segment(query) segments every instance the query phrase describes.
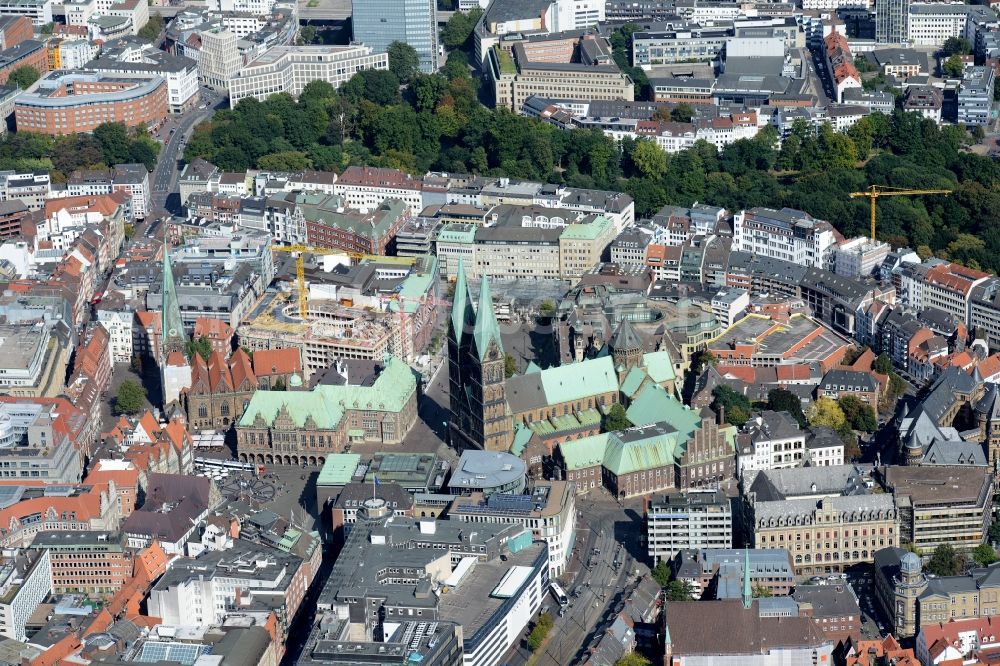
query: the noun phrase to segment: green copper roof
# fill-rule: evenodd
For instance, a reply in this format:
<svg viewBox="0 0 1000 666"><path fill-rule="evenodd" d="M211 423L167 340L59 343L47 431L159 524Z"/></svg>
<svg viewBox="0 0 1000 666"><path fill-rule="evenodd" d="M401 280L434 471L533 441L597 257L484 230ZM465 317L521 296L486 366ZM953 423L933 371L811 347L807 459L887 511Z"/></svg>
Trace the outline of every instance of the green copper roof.
<svg viewBox="0 0 1000 666"><path fill-rule="evenodd" d="M491 341L495 340L500 352L503 353L503 348L500 333L493 306L488 277L484 275L480 282L480 294L474 330L474 337L479 358L484 360Z"/></svg>
<svg viewBox="0 0 1000 666"><path fill-rule="evenodd" d="M307 419L311 417L319 429L336 429L347 409L400 412L416 389L416 380L413 372L407 364L394 357L389 357L387 364L372 386L346 386L320 385L310 391L256 391L239 423L240 427L251 427L258 414L271 426L279 412L284 408L297 427L303 427Z"/></svg>
<svg viewBox="0 0 1000 666"><path fill-rule="evenodd" d="M522 423L519 423L515 429L512 445L510 451L512 454L521 457L533 433L533 431Z"/></svg>
<svg viewBox="0 0 1000 666"><path fill-rule="evenodd" d="M349 453L329 454L317 478L317 485L345 485L351 481L361 460L360 454Z"/></svg>
<svg viewBox="0 0 1000 666"><path fill-rule="evenodd" d="M475 316L469 291L463 260L459 258L456 282L454 290L453 305L451 316L451 323L454 334L456 340L461 341L467 327L471 327L475 320Z"/></svg>
<svg viewBox="0 0 1000 666"><path fill-rule="evenodd" d="M617 375L616 375L611 357L603 357L546 369L541 372L541 380L547 404L551 405L567 402L581 398L607 392L618 392L619 388Z"/></svg>
<svg viewBox="0 0 1000 666"><path fill-rule="evenodd" d="M633 367L629 372L623 381L621 387L621 392L628 397L632 397L638 391L642 384L648 376L645 370L639 367Z"/></svg>
<svg viewBox="0 0 1000 666"><path fill-rule="evenodd" d="M602 235L611 233L611 221L602 215L596 217L591 221L587 223L576 223L567 225L560 235L560 239L577 240L595 240Z"/></svg>
<svg viewBox="0 0 1000 666"><path fill-rule="evenodd" d="M525 374L533 374L542 372L542 369L534 361L530 361L524 373Z"/></svg>
<svg viewBox="0 0 1000 666"><path fill-rule="evenodd" d="M187 340L177 300L176 289L169 256L169 246L164 241L163 252L162 284L161 324L162 348L164 355L170 351L183 351Z"/></svg>
<svg viewBox="0 0 1000 666"><path fill-rule="evenodd" d="M435 257L431 264L431 270L418 273L414 272L405 278L398 293L399 299L389 302L389 311L394 312L399 312L401 306L404 312L412 314L418 310L422 299L429 296L437 276L437 261Z"/></svg>
<svg viewBox="0 0 1000 666"><path fill-rule="evenodd" d="M626 411L629 421L638 426L644 426L659 422L666 422L676 429L682 436L682 440L686 440L700 425L700 415L695 411L691 410L656 384L648 384L639 394Z"/></svg>
<svg viewBox="0 0 1000 666"><path fill-rule="evenodd" d="M604 467L617 476L637 471L649 470L673 464L680 453L677 449L678 433L674 431L664 432L658 429L647 437L636 437L636 431L632 430L621 433L610 433L604 460ZM628 434L623 438L619 436Z"/></svg>
<svg viewBox="0 0 1000 666"><path fill-rule="evenodd" d="M657 351L644 354L643 359L643 363L647 373L653 381L659 384L666 382L675 380L676 376L671 357L667 351Z"/></svg>
<svg viewBox="0 0 1000 666"><path fill-rule="evenodd" d="M603 464L609 435L605 433L599 434L575 440L570 440L563 442L558 445L568 471L583 469Z"/></svg>

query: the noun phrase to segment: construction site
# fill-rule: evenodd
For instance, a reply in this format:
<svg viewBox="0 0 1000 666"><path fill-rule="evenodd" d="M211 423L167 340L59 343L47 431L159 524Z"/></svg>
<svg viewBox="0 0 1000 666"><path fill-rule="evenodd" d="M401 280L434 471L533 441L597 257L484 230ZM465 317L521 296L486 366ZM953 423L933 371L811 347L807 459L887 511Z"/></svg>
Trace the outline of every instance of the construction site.
<svg viewBox="0 0 1000 666"><path fill-rule="evenodd" d="M241 345L250 350L296 347L301 350L306 382L315 373L322 373L338 359L383 361L389 354L410 363L423 352L433 335L440 310L444 305L438 294L437 261L433 255L401 258L347 255L342 252L314 250L300 246L294 249L280 248L284 260L278 263L275 280L249 317L238 329Z"/></svg>

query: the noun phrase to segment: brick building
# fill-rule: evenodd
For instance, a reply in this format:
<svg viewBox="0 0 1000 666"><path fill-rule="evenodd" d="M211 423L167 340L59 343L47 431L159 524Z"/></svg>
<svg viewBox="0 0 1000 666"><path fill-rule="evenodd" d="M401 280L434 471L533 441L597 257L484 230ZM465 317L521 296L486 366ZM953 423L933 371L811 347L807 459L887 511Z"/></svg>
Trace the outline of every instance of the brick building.
<svg viewBox="0 0 1000 666"><path fill-rule="evenodd" d="M111 531L81 531L53 530L39 533L34 539L33 547L49 551L52 566L53 590L56 594L75 593L101 597L110 597L120 590L133 575L133 551L126 549L123 536Z"/></svg>
<svg viewBox="0 0 1000 666"><path fill-rule="evenodd" d="M162 122L168 112L167 85L165 80L158 76L124 79L108 75L83 71L55 72L43 78L33 92L21 94L15 102L15 120L19 130L58 135L91 131L103 122L122 122L129 126L156 127ZM45 48L39 47L42 62L47 63ZM0 82L5 81L4 70L0 68ZM32 42L26 42L14 48L21 48ZM44 64L39 71L46 70Z"/></svg>

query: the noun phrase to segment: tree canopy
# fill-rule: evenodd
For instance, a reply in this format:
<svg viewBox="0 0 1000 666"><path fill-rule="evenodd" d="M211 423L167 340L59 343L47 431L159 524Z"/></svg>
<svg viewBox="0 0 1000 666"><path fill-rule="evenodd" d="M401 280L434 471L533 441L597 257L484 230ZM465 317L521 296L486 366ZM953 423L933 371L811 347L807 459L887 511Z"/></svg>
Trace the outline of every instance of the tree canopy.
<svg viewBox="0 0 1000 666"><path fill-rule="evenodd" d="M846 424L846 418L844 412L835 400L827 397L821 397L816 400L810 405L806 415L810 426L815 427L827 427L837 431L842 430Z"/></svg>
<svg viewBox="0 0 1000 666"><path fill-rule="evenodd" d="M873 408L855 396L851 395L844 395L838 399L837 403L844 415L846 424L852 429L868 433L874 432L878 427L877 417Z"/></svg>
<svg viewBox="0 0 1000 666"><path fill-rule="evenodd" d="M608 432L614 432L624 430L632 425L627 417L625 408L620 404L616 403L610 409L605 419L604 429Z"/></svg>
<svg viewBox="0 0 1000 666"><path fill-rule="evenodd" d="M158 13L155 12L150 14L149 18L146 24L138 31L137 36L144 39L152 41L157 39L165 26L165 19Z"/></svg>
<svg viewBox="0 0 1000 666"><path fill-rule="evenodd" d="M714 399L710 407L718 414L721 407L725 409L724 417L727 422L738 427L743 426L750 417L752 408L749 399L725 385L714 387L712 394Z"/></svg>
<svg viewBox="0 0 1000 666"><path fill-rule="evenodd" d="M973 551L972 555L975 562L980 566L988 566L998 561L997 552L992 546L984 543L977 546Z"/></svg>
<svg viewBox="0 0 1000 666"><path fill-rule="evenodd" d="M129 379L125 379L121 384L118 389L115 400L115 411L119 414L137 414L143 407L146 396L146 391L144 387L136 381Z"/></svg>
<svg viewBox="0 0 1000 666"><path fill-rule="evenodd" d="M189 359L193 359L194 355L198 353L207 363L212 353L212 348L211 341L203 335L198 338L190 340L186 343L186 353Z"/></svg>
<svg viewBox="0 0 1000 666"><path fill-rule="evenodd" d="M528 179L575 187L621 190L634 197L637 216L649 216L668 204L689 206L697 200L733 210L758 206L795 208L829 221L846 237L868 233L869 202L847 196L873 183L892 187L948 189L953 196L896 197L879 201L878 237L895 245L922 248L938 257L985 270L1000 271L1000 162L966 151L969 134L957 125L939 126L915 113L870 114L843 133L797 121L780 145L775 128L765 127L753 139L737 141L721 150L702 142L685 151L667 154L652 141L625 139L618 143L598 130L562 130L547 123L499 109L486 109L478 100L479 81L470 75L468 55L456 49L438 74L416 74L401 92L398 73L366 69L336 90L327 85L314 86L297 100L280 93L262 102L250 97L198 126L184 151L186 160L201 157L229 172L259 167L266 156L279 155L263 164L308 164L309 168L338 171L351 165L389 167L420 175L430 170ZM629 57L628 25L612 35L616 59Z"/></svg>
<svg viewBox="0 0 1000 666"><path fill-rule="evenodd" d="M934 551L931 557L924 567L924 571L940 576L947 576L958 575L962 573L966 564L965 556L958 552L949 544L940 544Z"/></svg>
<svg viewBox="0 0 1000 666"><path fill-rule="evenodd" d="M406 43L398 41L394 41L388 45L387 51L389 63L389 71L393 73L401 84L407 84L411 82L418 72L420 63L418 54L414 48Z"/></svg>
<svg viewBox="0 0 1000 666"><path fill-rule="evenodd" d="M784 411L789 413L798 423L801 427L805 427L807 423L805 416L802 411L800 399L794 394L786 389L772 389L768 394L768 409L775 411Z"/></svg>
<svg viewBox="0 0 1000 666"><path fill-rule="evenodd" d="M11 72L7 80L7 84L11 86L15 86L22 89L26 89L34 83L40 78L40 73L35 67L28 65L22 65Z"/></svg>

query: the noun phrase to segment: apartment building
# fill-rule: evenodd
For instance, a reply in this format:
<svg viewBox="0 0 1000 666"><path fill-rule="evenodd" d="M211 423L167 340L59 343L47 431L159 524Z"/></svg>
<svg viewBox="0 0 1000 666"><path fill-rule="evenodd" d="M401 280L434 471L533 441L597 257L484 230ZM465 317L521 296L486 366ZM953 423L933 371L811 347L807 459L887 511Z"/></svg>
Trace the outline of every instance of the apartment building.
<svg viewBox="0 0 1000 666"><path fill-rule="evenodd" d="M396 234L411 217L410 209L400 199L387 199L370 209L344 210L342 196L313 193L300 193L292 196L305 221L307 243L317 247L337 249L363 254L384 255L394 242Z"/></svg>
<svg viewBox="0 0 1000 666"><path fill-rule="evenodd" d="M358 210L375 209L387 199L398 199L404 202L409 209L412 216L418 216L424 208L422 181L398 170L373 167L365 167L351 166L344 170L334 185L335 194L342 196L346 207Z"/></svg>
<svg viewBox="0 0 1000 666"><path fill-rule="evenodd" d="M826 268L838 236L829 222L815 219L807 213L786 208L779 210L755 208L735 213L733 220L733 249L765 257L772 257L804 266L819 268Z"/></svg>
<svg viewBox="0 0 1000 666"><path fill-rule="evenodd" d="M325 81L337 88L363 69L388 70L388 54L375 52L370 46L362 45L344 46L276 46L269 49L239 70L228 83L231 107L235 107L239 101L247 97L263 100L273 94L286 93L297 98L308 83L315 80Z"/></svg>
<svg viewBox="0 0 1000 666"><path fill-rule="evenodd" d="M681 551L691 549L724 549L732 547L733 531L733 514L730 500L722 491L692 491L682 493L657 496L647 500L645 513L648 554L656 562L673 559Z"/></svg>
<svg viewBox="0 0 1000 666"><path fill-rule="evenodd" d="M961 322L970 322L970 305L973 289L991 278L987 273L956 264L936 259L932 259L920 264L906 264L898 271L900 282L899 296L902 304L919 311L928 308L933 308L951 315Z"/></svg>
<svg viewBox="0 0 1000 666"><path fill-rule="evenodd" d="M801 466L808 458L806 443L807 434L787 412L777 412L768 410L751 417L737 437L737 445L738 467L740 476L751 470L766 470Z"/></svg>
<svg viewBox="0 0 1000 666"><path fill-rule="evenodd" d="M988 124L991 120L990 115L994 99L994 92L996 73L992 67L980 66L966 68L963 73L962 81L958 91L958 110L957 121L967 126L980 126Z"/></svg>

